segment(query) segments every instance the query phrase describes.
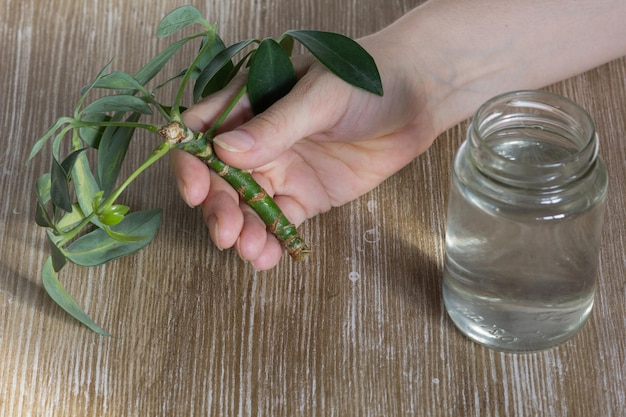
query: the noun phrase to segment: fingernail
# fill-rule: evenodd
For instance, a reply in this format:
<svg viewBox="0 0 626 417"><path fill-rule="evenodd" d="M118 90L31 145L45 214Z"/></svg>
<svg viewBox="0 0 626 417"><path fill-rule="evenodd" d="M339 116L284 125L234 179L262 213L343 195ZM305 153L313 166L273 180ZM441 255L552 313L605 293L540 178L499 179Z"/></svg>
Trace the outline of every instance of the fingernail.
<svg viewBox="0 0 626 417"><path fill-rule="evenodd" d="M190 203L190 200L187 191L186 186L183 185L182 187L182 191L183 199L190 208L195 208L195 206Z"/></svg>
<svg viewBox="0 0 626 417"><path fill-rule="evenodd" d="M248 134L244 132L235 130L219 135L214 138L214 144L228 151L235 152L245 152L250 150L254 146L255 142L253 138Z"/></svg>
<svg viewBox="0 0 626 417"><path fill-rule="evenodd" d="M176 181L181 197L186 204L191 208L194 208L194 206L190 204L190 201L185 183L180 179L178 178L177 177Z"/></svg>
<svg viewBox="0 0 626 417"><path fill-rule="evenodd" d="M219 241L219 228L217 218L214 216L210 216L207 222L209 228L210 234L215 245L219 251L223 251L223 249L220 244Z"/></svg>

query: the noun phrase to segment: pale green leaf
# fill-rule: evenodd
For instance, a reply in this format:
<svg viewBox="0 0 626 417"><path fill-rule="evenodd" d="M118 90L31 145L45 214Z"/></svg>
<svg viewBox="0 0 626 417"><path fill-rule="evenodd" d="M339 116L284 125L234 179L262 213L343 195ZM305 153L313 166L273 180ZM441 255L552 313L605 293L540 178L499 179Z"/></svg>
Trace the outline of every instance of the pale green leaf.
<svg viewBox="0 0 626 417"><path fill-rule="evenodd" d="M92 330L99 334L106 336L111 336L108 332L96 324L83 310L62 286L53 267L52 260L50 256L43 265L42 278L44 288L50 297L64 310L77 320Z"/></svg>
<svg viewBox="0 0 626 417"><path fill-rule="evenodd" d="M51 187L51 173L45 173L36 180L34 189L37 199L37 205L35 215L35 220L38 225L44 227L53 227L52 216L48 212L45 205L50 201L51 197L50 193Z"/></svg>
<svg viewBox="0 0 626 417"><path fill-rule="evenodd" d="M80 92L81 97L78 102L79 106L85 98L86 96L91 90L96 82L105 75L111 65L113 61L112 57L98 73L93 81L89 84L83 87Z"/></svg>
<svg viewBox="0 0 626 417"><path fill-rule="evenodd" d="M145 85L156 76L177 51L192 38L191 37L187 37L171 44L152 59L135 75L135 79L143 85Z"/></svg>
<svg viewBox="0 0 626 417"><path fill-rule="evenodd" d="M164 17L159 24L157 30L157 37L166 37L176 32L196 23L205 24L205 20L199 10L193 6L188 5L182 6L175 9Z"/></svg>
<svg viewBox="0 0 626 417"><path fill-rule="evenodd" d="M87 144L93 148L97 149L99 147L99 143L106 128L106 126L87 126L79 128L78 134L81 139ZM112 120L111 116L103 113L91 113L83 116L82 119L83 122L91 122L95 123L108 122Z"/></svg>
<svg viewBox="0 0 626 417"><path fill-rule="evenodd" d="M162 211L159 209L147 211L135 212L127 215L121 223L112 228L113 232L135 237L141 237L141 240L125 243L111 237L105 230L99 229L81 237L75 241L66 248L67 257L74 263L85 266L96 266L126 255L136 252L145 246L153 239L160 224Z"/></svg>
<svg viewBox="0 0 626 417"><path fill-rule="evenodd" d="M97 80L94 84L94 88L98 88L120 90L125 90L127 89L140 91L149 96L149 94L142 84L133 76L125 72L119 71L115 71L108 74Z"/></svg>
<svg viewBox="0 0 626 417"><path fill-rule="evenodd" d="M93 200L97 193L101 191L99 186L91 170L89 161L86 154L83 153L78 157L71 173L77 199L82 213L90 214L93 209ZM91 222L99 226L101 225L96 216L90 220Z"/></svg>
<svg viewBox="0 0 626 417"><path fill-rule="evenodd" d="M66 214L58 221L56 225L57 229L61 231L65 231L70 229L76 226L85 219L85 215L82 210L79 203L73 204L73 208L72 212Z"/></svg>
<svg viewBox="0 0 626 417"><path fill-rule="evenodd" d="M148 115L152 115L152 108L144 100L136 96L123 94L106 96L94 100L81 111L86 114L91 113L125 112L135 112Z"/></svg>
<svg viewBox="0 0 626 417"><path fill-rule="evenodd" d="M72 120L64 117L57 120L53 125L49 127L46 131L36 142L33 146L29 155L28 160L29 161L38 154L38 153L52 136L56 133L57 130L61 128L65 124Z"/></svg>

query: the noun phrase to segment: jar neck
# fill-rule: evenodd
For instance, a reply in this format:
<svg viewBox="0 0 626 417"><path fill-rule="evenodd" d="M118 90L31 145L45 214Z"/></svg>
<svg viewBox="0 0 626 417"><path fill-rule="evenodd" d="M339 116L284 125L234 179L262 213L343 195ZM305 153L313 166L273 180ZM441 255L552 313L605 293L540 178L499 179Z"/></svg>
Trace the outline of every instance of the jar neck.
<svg viewBox="0 0 626 417"><path fill-rule="evenodd" d="M573 102L563 97L542 91L519 91L498 96L488 101L477 110L468 131L467 141L470 148L470 157L478 170L486 177L509 186L527 189L546 189L559 188L584 176L594 164L598 149L598 141L593 121L586 111Z"/></svg>

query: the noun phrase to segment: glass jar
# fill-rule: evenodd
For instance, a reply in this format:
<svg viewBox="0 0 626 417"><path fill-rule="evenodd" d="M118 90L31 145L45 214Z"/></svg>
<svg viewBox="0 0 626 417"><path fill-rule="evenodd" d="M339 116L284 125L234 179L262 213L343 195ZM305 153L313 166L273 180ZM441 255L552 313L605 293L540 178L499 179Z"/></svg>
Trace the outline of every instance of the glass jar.
<svg viewBox="0 0 626 417"><path fill-rule="evenodd" d="M450 188L447 224L443 293L446 310L460 331L476 342L501 351L523 352L540 350L554 346L572 337L581 327L589 315L593 305L608 177L605 164L598 155L598 140L593 121L586 111L566 98L543 91L519 91L498 96L488 101L477 110L468 129L467 137L455 156Z"/></svg>

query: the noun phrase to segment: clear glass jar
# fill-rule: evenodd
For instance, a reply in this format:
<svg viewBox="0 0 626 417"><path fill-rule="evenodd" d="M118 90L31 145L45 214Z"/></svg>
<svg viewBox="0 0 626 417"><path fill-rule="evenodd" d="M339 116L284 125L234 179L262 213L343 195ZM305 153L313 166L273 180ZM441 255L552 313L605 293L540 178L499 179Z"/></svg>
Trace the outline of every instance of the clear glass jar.
<svg viewBox="0 0 626 417"><path fill-rule="evenodd" d="M458 328L472 340L488 347L503 351L519 352L536 351L554 346L568 339L578 331L589 315L593 305L607 185L606 165L598 155L598 140L592 119L580 106L563 97L542 91L519 91L501 95L490 100L477 110L469 127L466 140L456 154L452 174L447 221L443 295L447 312Z"/></svg>

